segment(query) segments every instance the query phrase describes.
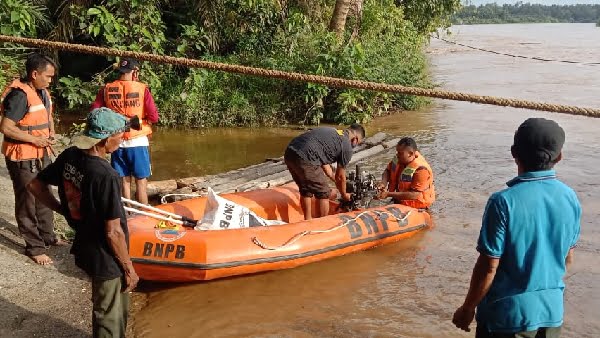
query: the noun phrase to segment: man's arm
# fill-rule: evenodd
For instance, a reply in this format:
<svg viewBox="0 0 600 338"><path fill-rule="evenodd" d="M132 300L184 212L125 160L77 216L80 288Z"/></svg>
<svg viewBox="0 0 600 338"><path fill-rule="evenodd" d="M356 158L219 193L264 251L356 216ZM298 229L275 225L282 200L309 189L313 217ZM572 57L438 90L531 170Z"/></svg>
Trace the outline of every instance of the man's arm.
<svg viewBox="0 0 600 338"><path fill-rule="evenodd" d="M335 177L333 169L331 165L329 164L324 164L326 165L322 165L322 169L327 177L331 179L331 180L335 182Z"/></svg>
<svg viewBox="0 0 600 338"><path fill-rule="evenodd" d="M459 328L468 332L470 331L469 326L473 320L475 314L475 310L477 306L485 296L489 290L494 279L500 258L490 257L480 253L479 257L473 269L469 290L462 306L457 309L453 317L453 323Z"/></svg>
<svg viewBox="0 0 600 338"><path fill-rule="evenodd" d="M411 189L410 191L400 191L390 192L389 191L379 193L379 198L384 198L391 197L397 200L418 200L422 195L422 191L427 188L426 186L429 178L429 174L425 168L421 169L418 169L414 174L412 178Z"/></svg>
<svg viewBox="0 0 600 338"><path fill-rule="evenodd" d="M569 269L572 264L574 260L574 248L571 248L568 252L567 256L565 260L566 270L570 270Z"/></svg>
<svg viewBox="0 0 600 338"><path fill-rule="evenodd" d="M104 95L104 87L101 87L98 92L96 96L95 100L92 104L90 108L90 111L96 109L96 108L100 108L105 106Z"/></svg>
<svg viewBox="0 0 600 338"><path fill-rule="evenodd" d="M152 124L154 124L158 122L159 118L158 111L153 98L150 91L148 87L147 86L145 91L144 98L144 112L145 120Z"/></svg>
<svg viewBox="0 0 600 338"><path fill-rule="evenodd" d="M387 187L389 182L390 174L389 170L389 166L383 171L380 186L381 189L383 189Z"/></svg>
<svg viewBox="0 0 600 338"><path fill-rule="evenodd" d="M139 279L133 267L128 251L124 232L122 230L119 218L105 221L105 230L107 241L115 256L117 261L123 270L125 275L125 288L122 292L128 292L134 289L138 283Z"/></svg>
<svg viewBox="0 0 600 338"><path fill-rule="evenodd" d="M343 200L349 201L351 197L350 198L350 194L347 193L346 188L346 175L345 168L342 166L338 164L335 174L335 180L336 186L340 193Z"/></svg>
<svg viewBox="0 0 600 338"><path fill-rule="evenodd" d="M6 136L10 138L15 140L34 144L38 147L47 147L54 143L54 142L47 138L40 136L34 136L22 130L18 127L16 122L4 116L0 124L0 132Z"/></svg>
<svg viewBox="0 0 600 338"><path fill-rule="evenodd" d="M55 130L54 117L51 113L49 120L49 125L50 137L52 137L52 139L55 135Z"/></svg>
<svg viewBox="0 0 600 338"><path fill-rule="evenodd" d="M391 197L400 200L416 200L423 194L420 192L414 192L410 191L406 192L390 192L388 191L386 195L388 195L385 197Z"/></svg>
<svg viewBox="0 0 600 338"><path fill-rule="evenodd" d="M52 193L49 188L49 186L37 178L34 178L27 186L28 191L35 196L35 198L41 202L52 210L60 214L62 214L61 206L60 203Z"/></svg>

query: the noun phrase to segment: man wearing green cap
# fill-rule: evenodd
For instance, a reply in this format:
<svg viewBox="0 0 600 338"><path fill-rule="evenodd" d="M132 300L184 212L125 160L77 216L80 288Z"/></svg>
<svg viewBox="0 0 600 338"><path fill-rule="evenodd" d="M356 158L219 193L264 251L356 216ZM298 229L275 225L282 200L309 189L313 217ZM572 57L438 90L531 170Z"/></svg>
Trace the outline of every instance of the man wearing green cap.
<svg viewBox="0 0 600 338"><path fill-rule="evenodd" d="M564 310L564 276L568 266L573 260L573 252L580 233L581 206L574 191L557 179L553 166L562 159L562 149L565 139L564 130L554 121L541 118L530 118L521 124L515 134L511 151L517 165L518 176L507 182L508 188L493 194L489 199L485 210L477 247L479 257L473 270L470 286L464 303L454 312L453 323L460 329L468 331L477 309L476 338L506 338L510 337L555 338L560 336Z"/></svg>
<svg viewBox="0 0 600 338"><path fill-rule="evenodd" d="M129 293L136 285L139 279L132 265L128 251L129 238L125 215L121 200L121 180L118 174L105 159L107 155L118 149L128 125L126 118L107 108L93 109L88 116L85 130L73 138L72 142L74 146L61 153L56 161L43 170L29 183L28 188L40 201L55 211L65 216L69 224L75 231L75 237L71 251L75 258L76 265L85 271L92 279L93 321L93 337L125 337L129 300ZM59 202L49 190L48 185L58 186Z"/></svg>

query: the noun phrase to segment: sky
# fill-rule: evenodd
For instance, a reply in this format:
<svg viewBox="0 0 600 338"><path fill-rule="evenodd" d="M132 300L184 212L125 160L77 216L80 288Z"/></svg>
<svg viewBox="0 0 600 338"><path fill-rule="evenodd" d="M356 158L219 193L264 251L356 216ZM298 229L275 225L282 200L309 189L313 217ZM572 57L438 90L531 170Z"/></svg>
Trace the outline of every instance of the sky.
<svg viewBox="0 0 600 338"><path fill-rule="evenodd" d="M600 4L600 0L522 0L523 3L533 3L551 5L555 4L562 5L585 4ZM488 3L507 4L513 4L519 1L517 0L470 0L471 4L476 5L484 4ZM467 0L462 0L463 4Z"/></svg>

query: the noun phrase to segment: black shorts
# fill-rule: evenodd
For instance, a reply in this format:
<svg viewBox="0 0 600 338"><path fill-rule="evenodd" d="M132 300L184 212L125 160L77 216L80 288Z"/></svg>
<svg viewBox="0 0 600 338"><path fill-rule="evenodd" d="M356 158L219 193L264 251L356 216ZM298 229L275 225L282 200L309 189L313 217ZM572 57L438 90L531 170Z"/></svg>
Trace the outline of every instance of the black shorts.
<svg viewBox="0 0 600 338"><path fill-rule="evenodd" d="M293 150L289 148L287 148L284 155L284 160L295 183L298 185L301 196L306 197L311 197L315 196L318 199L328 199L332 189L329 186L329 179L323 171L321 166L312 164L305 161Z"/></svg>

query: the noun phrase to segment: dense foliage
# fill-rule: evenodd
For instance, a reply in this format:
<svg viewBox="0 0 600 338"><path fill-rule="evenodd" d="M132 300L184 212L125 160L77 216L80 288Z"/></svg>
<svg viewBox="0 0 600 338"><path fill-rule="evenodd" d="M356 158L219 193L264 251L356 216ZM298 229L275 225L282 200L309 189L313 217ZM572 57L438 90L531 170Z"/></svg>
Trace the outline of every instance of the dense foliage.
<svg viewBox="0 0 600 338"><path fill-rule="evenodd" d="M462 7L453 17L453 23L458 24L484 24L507 23L529 23L540 22L556 23L560 22L567 23L593 23L600 20L600 5L589 5L583 4L560 6L562 5L548 5L524 3L520 2L513 5L506 4L501 6L494 3L477 6L471 5Z"/></svg>
<svg viewBox="0 0 600 338"><path fill-rule="evenodd" d="M170 0L3 0L0 5L0 22L3 34L42 38L160 54L274 69L423 87L430 87L423 49L429 32L448 25L450 15L459 7L459 0L438 0L427 2L416 0L204 0L197 1ZM323 121L340 123L363 122L394 109L415 109L425 102L418 97L345 89L336 89L314 84L297 83L211 71L144 63L140 79L149 84L161 112L161 123L168 126L184 125L194 127L298 123L317 124ZM116 60L54 51L44 51L54 55L60 63L59 76L53 89L63 109L86 110L102 84L114 78L111 65ZM5 84L21 70L23 60L28 51L4 44L0 52L0 61L4 70L0 74L0 84ZM330 22L342 19L341 31L330 30ZM334 13L336 4L347 10Z"/></svg>

